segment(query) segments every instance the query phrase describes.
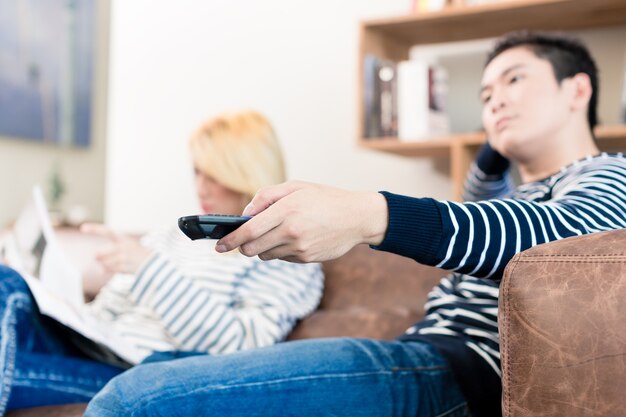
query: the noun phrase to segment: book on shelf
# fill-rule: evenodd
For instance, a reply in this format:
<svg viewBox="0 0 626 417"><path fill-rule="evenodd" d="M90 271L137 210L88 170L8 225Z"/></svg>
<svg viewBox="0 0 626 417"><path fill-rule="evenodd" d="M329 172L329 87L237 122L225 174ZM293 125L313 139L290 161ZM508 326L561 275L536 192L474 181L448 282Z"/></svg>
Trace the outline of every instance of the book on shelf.
<svg viewBox="0 0 626 417"><path fill-rule="evenodd" d="M376 138L397 136L397 75L396 62L389 60L381 59L373 55L366 55L364 61L364 134L365 138Z"/></svg>
<svg viewBox="0 0 626 417"><path fill-rule="evenodd" d="M381 135L384 137L393 137L397 136L398 132L397 95L397 66L395 62L390 60L380 60L380 68L378 72L378 77L380 84L380 113Z"/></svg>
<svg viewBox="0 0 626 417"><path fill-rule="evenodd" d="M377 78L378 58L372 55L366 55L364 58L363 67L364 83L363 87L364 107L363 111L364 119L363 134L365 138L369 138L380 137L380 101L378 97L380 93Z"/></svg>
<svg viewBox="0 0 626 417"><path fill-rule="evenodd" d="M449 133L449 121L446 104L448 86L446 70L441 66L429 64L420 60L401 61L398 66L398 139L405 141L422 140L434 136L442 136Z"/></svg>
<svg viewBox="0 0 626 417"><path fill-rule="evenodd" d="M364 61L364 138L369 139L387 137L395 137L408 141L421 140L434 136L442 136L449 133L449 120L446 107L446 102L448 86L446 70L441 66L418 60L403 61L398 63L388 60L383 60L369 54Z"/></svg>
<svg viewBox="0 0 626 417"><path fill-rule="evenodd" d="M428 129L427 136L443 136L449 134L450 128L449 118L447 109L448 85L448 73L444 67L437 65L431 65L429 68L429 74L428 78L429 82L428 109Z"/></svg>

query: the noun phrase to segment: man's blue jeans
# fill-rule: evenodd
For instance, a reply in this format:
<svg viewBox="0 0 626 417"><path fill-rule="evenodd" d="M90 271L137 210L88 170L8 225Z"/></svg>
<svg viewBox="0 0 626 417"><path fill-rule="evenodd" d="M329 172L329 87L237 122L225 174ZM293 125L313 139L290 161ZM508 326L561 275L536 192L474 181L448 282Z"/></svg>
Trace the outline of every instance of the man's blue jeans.
<svg viewBox="0 0 626 417"><path fill-rule="evenodd" d="M10 409L67 403L86 402L114 376L120 373L122 369L97 362L86 358L68 342L44 322L38 311L28 288L21 276L10 268L0 264L0 416Z"/></svg>
<svg viewBox="0 0 626 417"><path fill-rule="evenodd" d="M459 390L447 363L430 345L418 342L404 342L341 338L288 342L269 347L217 357L201 356L140 365L113 379L90 403L85 417L138 416L210 416L227 417L278 416L282 417L337 416L391 417L396 416L470 416L466 402Z"/></svg>

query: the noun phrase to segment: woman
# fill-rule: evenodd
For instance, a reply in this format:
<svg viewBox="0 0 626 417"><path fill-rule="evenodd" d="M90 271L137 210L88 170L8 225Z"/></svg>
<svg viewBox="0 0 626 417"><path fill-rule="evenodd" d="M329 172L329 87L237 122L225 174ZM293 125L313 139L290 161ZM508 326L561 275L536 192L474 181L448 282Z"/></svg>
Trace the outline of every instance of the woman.
<svg viewBox="0 0 626 417"><path fill-rule="evenodd" d="M98 225L85 225L84 231L109 235L111 243L100 251L96 259L114 276L87 307L88 311L136 348L148 362L193 354L218 354L270 345L284 339L297 320L311 312L316 307L322 292L323 276L319 265L295 265L279 261L266 263L232 252L222 255L214 251L215 240L191 241L179 231L174 218L168 230L151 234L140 241L132 237L117 235ZM3 301L0 359L3 373L0 401L0 411L43 405L87 401L111 378L124 369L83 344L68 341L55 324L38 314L30 293L20 276L10 269L0 266L0 296ZM240 214L259 188L284 181L285 176L282 155L272 127L259 113L247 111L217 117L203 124L192 136L190 142L198 196L203 212L219 214Z"/></svg>

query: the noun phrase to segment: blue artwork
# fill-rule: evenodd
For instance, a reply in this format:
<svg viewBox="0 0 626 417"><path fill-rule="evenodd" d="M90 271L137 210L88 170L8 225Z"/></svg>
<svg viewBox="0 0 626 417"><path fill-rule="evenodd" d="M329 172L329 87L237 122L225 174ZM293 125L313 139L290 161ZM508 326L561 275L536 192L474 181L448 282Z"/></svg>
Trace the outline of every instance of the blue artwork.
<svg viewBox="0 0 626 417"><path fill-rule="evenodd" d="M39 142L82 147L89 146L92 126L91 120L93 89L93 75L95 36L95 0L0 0L0 136Z"/></svg>

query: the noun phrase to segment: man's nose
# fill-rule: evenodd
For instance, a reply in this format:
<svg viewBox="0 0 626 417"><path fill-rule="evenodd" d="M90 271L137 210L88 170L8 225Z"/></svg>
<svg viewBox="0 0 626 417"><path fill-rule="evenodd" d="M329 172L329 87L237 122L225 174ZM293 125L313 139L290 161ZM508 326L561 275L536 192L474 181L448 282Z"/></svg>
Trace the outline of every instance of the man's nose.
<svg viewBox="0 0 626 417"><path fill-rule="evenodd" d="M491 99L489 105L490 103L491 112L495 114L496 113L500 110L506 106L506 101L503 93L495 90L492 93Z"/></svg>

